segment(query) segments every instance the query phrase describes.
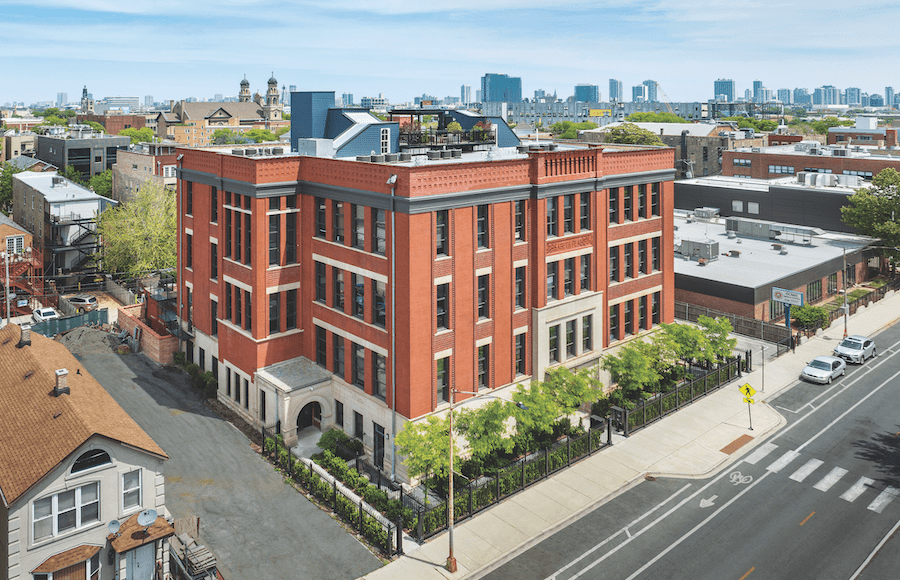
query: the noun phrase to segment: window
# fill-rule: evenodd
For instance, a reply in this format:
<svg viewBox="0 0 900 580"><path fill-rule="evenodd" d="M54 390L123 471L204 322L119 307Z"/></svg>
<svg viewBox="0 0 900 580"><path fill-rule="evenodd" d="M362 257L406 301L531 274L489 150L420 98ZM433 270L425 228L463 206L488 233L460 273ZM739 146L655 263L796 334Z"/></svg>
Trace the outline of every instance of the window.
<svg viewBox="0 0 900 580"><path fill-rule="evenodd" d="M354 437L362 440L364 437L363 420L363 416L358 412L354 411Z"/></svg>
<svg viewBox="0 0 900 580"><path fill-rule="evenodd" d="M794 175L794 167L792 166L768 165L768 172L771 174L785 174Z"/></svg>
<svg viewBox="0 0 900 580"><path fill-rule="evenodd" d="M357 274L353 273L351 275L352 297L353 306L352 311L352 315L363 320L365 316L364 312L364 290L365 278Z"/></svg>
<svg viewBox="0 0 900 580"><path fill-rule="evenodd" d="M325 239L327 235L326 228L326 206L325 199L320 197L315 197L316 213L316 222L315 235L320 238Z"/></svg>
<svg viewBox="0 0 900 580"><path fill-rule="evenodd" d="M225 209L225 251L224 256L229 258L232 254L232 210Z"/></svg>
<svg viewBox="0 0 900 580"><path fill-rule="evenodd" d="M327 348L326 337L326 331L324 328L316 326L315 328L316 338L316 360L317 364L323 367L326 367Z"/></svg>
<svg viewBox="0 0 900 580"><path fill-rule="evenodd" d="M733 200L732 203L732 211L739 212L743 212L743 201L739 200Z"/></svg>
<svg viewBox="0 0 900 580"><path fill-rule="evenodd" d="M734 158L733 161L733 166L750 167L751 165L751 159L742 159Z"/></svg>
<svg viewBox="0 0 900 580"><path fill-rule="evenodd" d="M296 231L297 213L286 213L285 218L285 264L291 264L296 263Z"/></svg>
<svg viewBox="0 0 900 580"><path fill-rule="evenodd" d="M268 197L269 205L269 211L277 211L281 209L280 204L280 197Z"/></svg>
<svg viewBox="0 0 900 580"><path fill-rule="evenodd" d="M381 255L385 255L386 251L386 233L385 210L381 209L372 208L372 221L374 225L374 235L372 252Z"/></svg>
<svg viewBox="0 0 900 580"><path fill-rule="evenodd" d="M585 254L580 257L581 262L580 266L580 286L581 290L590 291L590 254Z"/></svg>
<svg viewBox="0 0 900 580"><path fill-rule="evenodd" d="M821 279L819 279L814 281L807 284L807 290L806 301L810 303L820 300L822 297L822 283Z"/></svg>
<svg viewBox="0 0 900 580"><path fill-rule="evenodd" d="M198 357L199 365L201 373L206 371L205 367L206 355L204 348L198 348L199 354L198 352Z"/></svg>
<svg viewBox="0 0 900 580"><path fill-rule="evenodd" d="M618 188L610 188L608 194L608 204L609 224L618 224Z"/></svg>
<svg viewBox="0 0 900 580"><path fill-rule="evenodd" d="M634 278L633 248L633 243L625 243L623 246L624 277L629 278Z"/></svg>
<svg viewBox="0 0 900 580"><path fill-rule="evenodd" d="M234 376L235 383L234 384L234 399L237 404L241 404L241 379L239 375L235 371Z"/></svg>
<svg viewBox="0 0 900 580"><path fill-rule="evenodd" d="M249 291L245 291L245 324L244 329L250 331L252 330L252 315L251 294Z"/></svg>
<svg viewBox="0 0 900 580"><path fill-rule="evenodd" d="M112 463L109 455L107 452L100 449L94 449L86 452L77 458L72 467L71 472L73 474L100 466Z"/></svg>
<svg viewBox="0 0 900 580"><path fill-rule="evenodd" d="M638 200L637 219L642 219L646 217L647 195L646 184L638 184Z"/></svg>
<svg viewBox="0 0 900 580"><path fill-rule="evenodd" d="M748 202L747 205L747 213L758 215L759 213L759 203L757 202Z"/></svg>
<svg viewBox="0 0 900 580"><path fill-rule="evenodd" d="M280 265L280 225L281 215L271 215L269 218L269 265ZM278 198L269 198L273 200Z"/></svg>
<svg viewBox="0 0 900 580"><path fill-rule="evenodd" d="M837 291L837 286L838 276L837 272L829 275L827 279L827 292L829 296L835 294Z"/></svg>
<svg viewBox="0 0 900 580"><path fill-rule="evenodd" d="M438 329L445 329L449 328L449 284L440 284L436 286L436 325Z"/></svg>
<svg viewBox="0 0 900 580"><path fill-rule="evenodd" d="M563 195L563 229L564 233L574 233L574 195Z"/></svg>
<svg viewBox="0 0 900 580"><path fill-rule="evenodd" d="M211 187L210 204L210 223L218 223L218 190L215 186Z"/></svg>
<svg viewBox="0 0 900 580"><path fill-rule="evenodd" d="M269 333L272 334L280 332L280 293L273 293L269 295Z"/></svg>
<svg viewBox="0 0 900 580"><path fill-rule="evenodd" d="M631 300L623 302L623 323L624 329L626 336L630 335L634 333L633 322L633 304Z"/></svg>
<svg viewBox="0 0 900 580"><path fill-rule="evenodd" d="M332 211L333 233L332 240L335 242L344 243L344 226L343 203L336 200L332 200Z"/></svg>
<svg viewBox="0 0 900 580"><path fill-rule="evenodd" d="M315 262L315 299L322 303L326 303L326 264L316 261Z"/></svg>
<svg viewBox="0 0 900 580"><path fill-rule="evenodd" d="M489 207L488 205L479 205L477 208L477 242L478 248L488 248L489 246L488 219Z"/></svg>
<svg viewBox="0 0 900 580"><path fill-rule="evenodd" d="M439 256L445 256L449 255L448 228L448 210L436 211L436 254Z"/></svg>
<svg viewBox="0 0 900 580"><path fill-rule="evenodd" d="M242 323L242 290L235 286L234 289L234 296L235 300L234 309L234 324L241 328Z"/></svg>
<svg viewBox="0 0 900 580"><path fill-rule="evenodd" d="M230 283L226 283L225 288L225 320L232 320L232 286Z"/></svg>
<svg viewBox="0 0 900 580"><path fill-rule="evenodd" d="M259 401L259 418L262 423L265 424L266 418L266 392L260 389L259 394L260 403Z"/></svg>
<svg viewBox="0 0 900 580"><path fill-rule="evenodd" d="M214 300L210 300L211 312L211 335L216 336L218 332L218 323L217 316L218 302Z"/></svg>
<svg viewBox="0 0 900 580"><path fill-rule="evenodd" d="M141 507L142 503L142 474L141 469L137 469L122 475L123 507L126 511L130 509Z"/></svg>
<svg viewBox="0 0 900 580"><path fill-rule="evenodd" d="M244 214L245 228L244 234L245 238L244 251L244 259L243 263L247 265L251 265L251 226L252 216L249 214Z"/></svg>
<svg viewBox="0 0 900 580"><path fill-rule="evenodd" d="M660 324L660 300L661 296L660 292L655 292L652 297L652 320L653 324Z"/></svg>
<svg viewBox="0 0 900 580"><path fill-rule="evenodd" d="M381 154L385 154L390 152L390 128L381 128Z"/></svg>
<svg viewBox="0 0 900 580"><path fill-rule="evenodd" d="M249 409L249 383L248 379L243 379L243 405L245 409Z"/></svg>
<svg viewBox="0 0 900 580"><path fill-rule="evenodd" d="M619 326L619 314L620 304L610 305L609 312L609 338L610 342L614 342L618 340L620 331Z"/></svg>
<svg viewBox="0 0 900 580"><path fill-rule="evenodd" d="M373 352L373 394L377 397L383 400L386 400L386 369L385 356L375 352Z"/></svg>
<svg viewBox="0 0 900 580"><path fill-rule="evenodd" d="M373 297L372 304L373 314L372 312L373 322L376 326L384 328L386 319L385 310L385 297L386 287L385 283L377 280L372 280L371 284Z"/></svg>
<svg viewBox="0 0 900 580"><path fill-rule="evenodd" d="M363 346L353 343L352 344L352 350L353 354L352 363L352 383L356 386L365 391L365 350Z"/></svg>
<svg viewBox="0 0 900 580"><path fill-rule="evenodd" d="M344 407L342 401L335 400L335 423L338 427L343 428L344 422Z"/></svg>
<svg viewBox="0 0 900 580"><path fill-rule="evenodd" d="M565 323L566 329L566 354L567 358L574 357L576 354L576 320L570 320Z"/></svg>
<svg viewBox="0 0 900 580"><path fill-rule="evenodd" d="M623 205L624 221L634 221L633 209L632 190L632 186L627 186L623 188Z"/></svg>
<svg viewBox="0 0 900 580"><path fill-rule="evenodd" d="M580 193L580 230L583 231L590 230L590 193Z"/></svg>
<svg viewBox="0 0 900 580"><path fill-rule="evenodd" d="M489 370L490 360L489 345L484 345L479 347L478 348L478 385L479 389L489 387Z"/></svg>
<svg viewBox="0 0 900 580"><path fill-rule="evenodd" d="M192 235L186 233L185 242L185 267L192 270Z"/></svg>
<svg viewBox="0 0 900 580"><path fill-rule="evenodd" d="M333 284L333 298L332 307L339 310L343 311L344 307L344 292L343 271L336 267L332 266Z"/></svg>
<svg viewBox="0 0 900 580"><path fill-rule="evenodd" d="M784 315L784 303L770 300L769 302L770 306L770 320L773 320L779 318Z"/></svg>
<svg viewBox="0 0 900 580"><path fill-rule="evenodd" d="M193 215L193 199L192 182L186 180L185 184L186 188L185 195L185 204L186 214Z"/></svg>
<svg viewBox="0 0 900 580"><path fill-rule="evenodd" d="M559 347L559 325L554 325L549 328L548 347L549 345L549 360L551 364L560 362Z"/></svg>
<svg viewBox="0 0 900 580"><path fill-rule="evenodd" d="M525 241L526 219L525 200L520 200L515 202L515 241Z"/></svg>
<svg viewBox="0 0 900 580"><path fill-rule="evenodd" d="M526 282L525 278L526 272L526 267L519 267L515 269L515 308L526 308Z"/></svg>
<svg viewBox="0 0 900 580"><path fill-rule="evenodd" d="M651 251L652 271L660 271L661 261L661 238L657 237L651 240L652 247Z"/></svg>
<svg viewBox="0 0 900 580"><path fill-rule="evenodd" d="M648 263L647 260L647 255L646 248L648 241L646 240L641 240L637 242L638 254L638 275L643 274L648 274L649 272L647 268Z"/></svg>
<svg viewBox="0 0 900 580"><path fill-rule="evenodd" d="M557 197L548 197L546 200L547 230L547 237L554 237L558 235Z"/></svg>
<svg viewBox="0 0 900 580"><path fill-rule="evenodd" d="M6 239L6 250L8 254L20 254L24 252L24 236L8 236Z"/></svg>
<svg viewBox="0 0 900 580"><path fill-rule="evenodd" d="M217 244L211 244L210 251L210 278L214 280L218 278L218 259Z"/></svg>
<svg viewBox="0 0 900 580"><path fill-rule="evenodd" d="M297 309L297 289L291 289L286 292L286 330L296 329Z"/></svg>
<svg viewBox="0 0 900 580"><path fill-rule="evenodd" d="M582 318L582 352L588 352L593 350L593 334L592 315L588 315L583 317Z"/></svg>
<svg viewBox="0 0 900 580"><path fill-rule="evenodd" d="M569 296L574 295L574 278L575 258L569 258L564 261L564 295Z"/></svg>
<svg viewBox="0 0 900 580"><path fill-rule="evenodd" d="M555 300L557 299L558 271L558 262L552 262L547 264L547 297L548 301Z"/></svg>
<svg viewBox="0 0 900 580"><path fill-rule="evenodd" d="M516 375L525 375L526 373L525 363L526 351L526 333L522 333L515 336L515 371Z"/></svg>
<svg viewBox="0 0 900 580"><path fill-rule="evenodd" d="M486 318L490 318L489 293L490 275L483 275L478 277L478 318L482 319Z"/></svg>
<svg viewBox="0 0 900 580"><path fill-rule="evenodd" d="M610 282L619 282L619 246L614 246L609 248L609 268Z"/></svg>
<svg viewBox="0 0 900 580"><path fill-rule="evenodd" d="M437 399L438 403L445 402L449 402L450 394L449 380L450 366L450 357L447 357L436 360L436 383Z"/></svg>
<svg viewBox="0 0 900 580"><path fill-rule="evenodd" d="M351 204L352 234L351 245L355 248L365 250L365 206L357 204Z"/></svg>
<svg viewBox="0 0 900 580"><path fill-rule="evenodd" d="M345 376L345 346L344 337L333 333L333 373L337 375L343 380Z"/></svg>
<svg viewBox="0 0 900 580"><path fill-rule="evenodd" d="M648 298L646 295L639 298L638 309L638 330L647 328L647 302Z"/></svg>
<svg viewBox="0 0 900 580"><path fill-rule="evenodd" d="M651 216L660 216L660 190L659 192L660 184L658 183L652 183L651 186Z"/></svg>
<svg viewBox="0 0 900 580"><path fill-rule="evenodd" d="M54 537L99 521L99 485L96 481L88 484L37 500L33 504L32 522L33 526L33 540L37 542L49 538Z"/></svg>

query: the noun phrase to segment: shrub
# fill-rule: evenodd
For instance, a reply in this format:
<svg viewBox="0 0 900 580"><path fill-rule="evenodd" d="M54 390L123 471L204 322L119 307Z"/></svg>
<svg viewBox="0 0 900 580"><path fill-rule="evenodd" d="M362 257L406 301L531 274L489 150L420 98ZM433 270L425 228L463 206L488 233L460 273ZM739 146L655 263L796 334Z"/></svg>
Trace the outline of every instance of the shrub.
<svg viewBox="0 0 900 580"><path fill-rule="evenodd" d="M174 352L173 363L183 368L186 363L186 358L184 352Z"/></svg>
<svg viewBox="0 0 900 580"><path fill-rule="evenodd" d="M192 382L196 386L198 378L200 374L200 370L199 365L194 363L190 363L185 368Z"/></svg>
<svg viewBox="0 0 900 580"><path fill-rule="evenodd" d="M337 444L347 442L349 438L346 433L333 427L321 435L317 445L322 449L333 454L337 454Z"/></svg>

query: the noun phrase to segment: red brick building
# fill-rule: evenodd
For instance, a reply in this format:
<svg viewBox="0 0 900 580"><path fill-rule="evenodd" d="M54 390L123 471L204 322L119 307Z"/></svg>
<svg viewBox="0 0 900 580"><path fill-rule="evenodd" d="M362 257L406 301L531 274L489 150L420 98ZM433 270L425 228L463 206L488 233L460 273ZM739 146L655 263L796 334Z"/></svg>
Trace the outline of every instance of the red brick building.
<svg viewBox="0 0 900 580"><path fill-rule="evenodd" d="M139 114L128 115L122 114L110 114L100 115L92 113L79 113L76 118L78 123L95 122L103 126L109 135L118 135L122 130L130 128L139 129L146 127L146 116Z"/></svg>
<svg viewBox="0 0 900 580"><path fill-rule="evenodd" d="M558 148L548 145L475 151L449 159L421 156L394 164L288 154L262 146L251 155L233 147L179 150L179 306L188 357L219 376L219 398L256 425L280 422L288 442L306 425L339 427L363 440L378 465L390 454L390 439L404 422L446 408L450 390L490 392L538 377L551 365L582 366L596 362L604 348L673 318L673 150L665 148Z"/></svg>
<svg viewBox="0 0 900 580"><path fill-rule="evenodd" d="M773 179L804 172L822 173L842 175L858 175L869 180L884 168L900 169L900 155L892 149L831 147L812 141L804 141L797 144L723 151L722 175L763 179Z"/></svg>

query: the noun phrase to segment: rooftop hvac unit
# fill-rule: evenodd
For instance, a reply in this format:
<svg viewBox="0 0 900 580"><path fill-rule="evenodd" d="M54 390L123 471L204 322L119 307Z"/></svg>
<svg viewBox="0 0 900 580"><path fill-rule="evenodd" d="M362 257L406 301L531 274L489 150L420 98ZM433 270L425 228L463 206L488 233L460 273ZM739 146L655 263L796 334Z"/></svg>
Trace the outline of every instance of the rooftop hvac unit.
<svg viewBox="0 0 900 580"><path fill-rule="evenodd" d="M719 247L718 242L710 241L704 241L682 240L680 247L680 253L684 256L691 258L702 258L708 260L714 260L718 258L719 252Z"/></svg>
<svg viewBox="0 0 900 580"><path fill-rule="evenodd" d="M275 155L281 155L284 153L284 149L281 147L277 147L272 149L272 154Z"/></svg>
<svg viewBox="0 0 900 580"><path fill-rule="evenodd" d="M256 156L258 153L258 149L249 148L245 150L245 155L248 156Z"/></svg>
<svg viewBox="0 0 900 580"><path fill-rule="evenodd" d="M714 219L718 216L719 212L719 208L705 207L694 209L694 213L698 218L709 219Z"/></svg>
<svg viewBox="0 0 900 580"><path fill-rule="evenodd" d="M832 155L835 157L847 157L848 155L848 150L843 148L836 148L838 149L834 149Z"/></svg>

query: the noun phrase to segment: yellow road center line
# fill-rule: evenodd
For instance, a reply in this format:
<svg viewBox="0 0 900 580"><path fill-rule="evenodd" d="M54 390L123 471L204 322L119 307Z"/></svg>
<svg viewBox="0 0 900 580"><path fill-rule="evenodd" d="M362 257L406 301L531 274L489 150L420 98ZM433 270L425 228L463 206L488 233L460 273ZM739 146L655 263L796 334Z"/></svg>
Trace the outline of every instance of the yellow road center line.
<svg viewBox="0 0 900 580"><path fill-rule="evenodd" d="M815 511L812 511L802 522L801 521L799 525L802 526L815 514Z"/></svg>
<svg viewBox="0 0 900 580"><path fill-rule="evenodd" d="M755 567L751 567L739 580L745 580L755 569Z"/></svg>

